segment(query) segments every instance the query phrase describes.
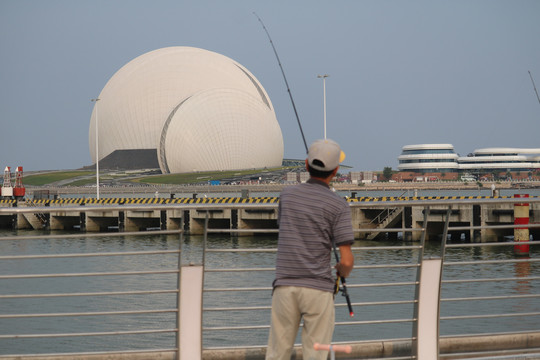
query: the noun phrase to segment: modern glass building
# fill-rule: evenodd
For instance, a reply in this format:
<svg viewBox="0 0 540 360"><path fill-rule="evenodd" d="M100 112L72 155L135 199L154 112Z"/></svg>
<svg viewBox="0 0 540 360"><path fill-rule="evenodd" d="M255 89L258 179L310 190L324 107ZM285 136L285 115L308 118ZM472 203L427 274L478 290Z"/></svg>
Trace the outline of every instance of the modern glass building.
<svg viewBox="0 0 540 360"><path fill-rule="evenodd" d="M401 155L398 158L399 163L398 170L404 172L427 173L437 173L458 172L458 155L455 153L453 145L449 144L419 144L417 145L408 145L403 147Z"/></svg>
<svg viewBox="0 0 540 360"><path fill-rule="evenodd" d="M467 156L458 158L459 169L464 172L480 173L493 172L516 172L536 170L540 170L540 148L534 148L530 149L524 148L485 148L476 150Z"/></svg>
<svg viewBox="0 0 540 360"><path fill-rule="evenodd" d="M402 148L402 152L398 159L399 163L398 170L402 172L410 172L422 174L437 173L469 173L477 175L493 173L512 172L521 172L540 171L540 148L490 148L478 149L464 157L458 156L454 150L453 144L418 144L416 145L407 145Z"/></svg>

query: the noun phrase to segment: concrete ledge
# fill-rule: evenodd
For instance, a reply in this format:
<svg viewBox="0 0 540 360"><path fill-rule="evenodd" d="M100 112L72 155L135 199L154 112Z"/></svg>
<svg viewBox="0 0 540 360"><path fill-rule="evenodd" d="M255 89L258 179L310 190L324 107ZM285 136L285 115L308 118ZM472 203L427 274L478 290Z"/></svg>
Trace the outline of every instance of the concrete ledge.
<svg viewBox="0 0 540 360"><path fill-rule="evenodd" d="M145 360L176 360L176 352L172 351L157 351L159 352L133 353L119 353L101 354L97 353L95 354L79 355L75 354L63 355L39 356L27 356L23 355L13 356L0 356L0 359L5 360L73 360Z"/></svg>
<svg viewBox="0 0 540 360"><path fill-rule="evenodd" d="M470 358L476 352L482 352L481 356L486 356L485 352L489 352L514 350L518 353L527 353L526 349L535 349L536 352L540 346L540 331L534 333L512 334L488 336L460 337L444 338L440 339L440 348L441 354L464 353L470 354L465 357L444 357L447 359L453 359Z"/></svg>
<svg viewBox="0 0 540 360"><path fill-rule="evenodd" d="M536 351L540 348L540 332L485 336L469 336L440 338L439 343L441 357L452 360L463 359L485 358L490 351L490 356L497 356L496 351L505 351L505 353L524 354ZM336 359L366 359L370 358L381 359L388 357L403 357L410 356L412 349L410 339L401 341L375 341L352 345L353 350L351 354L336 353ZM135 352L121 353L77 355L78 354L46 356L27 356L23 355L13 356L0 356L0 360L132 360L176 360L176 352L168 351L139 353ZM203 350L202 360L264 360L266 347L254 347L252 348L218 349L214 350ZM297 347L294 351L291 359L298 360L303 360L301 348Z"/></svg>

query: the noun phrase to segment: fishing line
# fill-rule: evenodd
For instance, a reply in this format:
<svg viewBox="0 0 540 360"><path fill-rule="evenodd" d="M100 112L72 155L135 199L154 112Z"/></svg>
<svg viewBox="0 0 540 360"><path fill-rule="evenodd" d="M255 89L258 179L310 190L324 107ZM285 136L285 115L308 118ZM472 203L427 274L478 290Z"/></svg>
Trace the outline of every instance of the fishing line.
<svg viewBox="0 0 540 360"><path fill-rule="evenodd" d="M302 127L298 114L286 76L277 52L273 42L267 29L259 16L254 12L253 13L261 24L269 40L279 65L291 101L298 124L303 141L306 149L306 153L308 153L308 148L307 144ZM351 303L349 295L347 291L345 278L339 275L338 273L336 281L336 292L341 291L343 296L346 298L350 316L354 316L354 314ZM334 241L332 241L332 244L337 264L339 262L339 257L336 246ZM342 286L340 288L339 283L341 281Z"/></svg>
<svg viewBox="0 0 540 360"><path fill-rule="evenodd" d="M534 90L536 94L537 98L540 104L540 97L536 88L535 83L533 79L532 75L530 71L528 71L533 85Z"/></svg>
<svg viewBox="0 0 540 360"><path fill-rule="evenodd" d="M308 148L302 127L298 114L287 80L280 60L275 47L269 33L261 19L254 11L253 13L258 19L267 35L272 47L280 68L285 82L290 99L292 104L297 121L305 147L307 154Z"/></svg>

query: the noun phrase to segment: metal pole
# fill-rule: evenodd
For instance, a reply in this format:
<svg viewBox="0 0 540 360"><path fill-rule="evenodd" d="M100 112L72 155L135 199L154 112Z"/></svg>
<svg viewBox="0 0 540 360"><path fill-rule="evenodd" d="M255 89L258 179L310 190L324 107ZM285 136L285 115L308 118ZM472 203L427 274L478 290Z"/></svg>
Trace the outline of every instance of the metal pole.
<svg viewBox="0 0 540 360"><path fill-rule="evenodd" d="M323 113L324 113L323 118L324 128L323 126L324 135L324 139L328 138L327 137L326 124L326 93L325 82L326 78L330 75L327 74L323 74L325 75L318 75L318 78L322 78L323 80Z"/></svg>
<svg viewBox="0 0 540 360"><path fill-rule="evenodd" d="M99 138L98 140L99 135L98 126L99 128L98 117L98 108L97 103L100 99L98 98L94 98L96 99L91 99L91 101L96 103L95 106L95 111L96 115L95 117L96 121L95 130L96 154L96 193L98 201L100 199L99 186Z"/></svg>
<svg viewBox="0 0 540 360"><path fill-rule="evenodd" d="M176 340L176 360L180 360L180 338L181 316L181 312L180 314L181 306L181 296L180 292L182 287L182 280L181 282L182 276L182 246L184 239L184 231L181 226L180 231L179 245L178 246L179 250L177 262L178 269L177 286L177 304L176 323L177 327ZM179 223L183 224L184 220L184 216L183 214Z"/></svg>

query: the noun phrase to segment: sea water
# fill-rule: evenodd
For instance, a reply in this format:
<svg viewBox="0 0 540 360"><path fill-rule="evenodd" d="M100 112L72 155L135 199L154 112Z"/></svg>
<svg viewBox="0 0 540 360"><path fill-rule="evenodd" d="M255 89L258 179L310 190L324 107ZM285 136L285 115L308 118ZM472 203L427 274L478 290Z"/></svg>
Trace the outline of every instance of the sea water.
<svg viewBox="0 0 540 360"><path fill-rule="evenodd" d="M0 319L0 354L20 354L174 348L175 333L160 333L140 335L102 336L2 339L1 335L92 333L106 331L155 330L176 328L176 315L173 311L153 314L93 316L33 317ZM336 322L404 319L399 323L373 323L357 326L348 325L336 326L334 341L347 341L410 338L412 333L413 304L385 305L379 302L409 300L414 299L414 286L365 286L371 284L415 282L416 267L384 267L355 269L348 279L350 297L355 306L355 317L351 320L345 307L336 308ZM203 241L202 236L188 236L181 240L178 236L160 235L84 237L69 239L51 237L37 240L0 240L1 256L21 255L173 250L182 247L181 264L201 264ZM0 279L0 295L27 294L78 293L175 289L177 282L176 274L150 274L134 276L106 276ZM154 309L175 309L176 293L160 293L149 295L122 295L1 299L0 314L17 314L134 311ZM169 270L178 267L178 255L173 253L140 256L82 257L55 259L0 259L0 274L47 274ZM442 302L441 316L476 314L505 314L515 312L540 312L540 301L526 296L537 292L539 280L444 284L441 297L526 295L521 298L502 301ZM466 261L478 259L504 260L498 265L489 264L454 266L444 270L443 279L490 277L539 277L540 264L504 262L515 258L511 247L493 247L448 249L446 261ZM418 257L418 250L407 248L409 244L398 241L355 241L355 265L414 264ZM441 335L538 330L538 316L441 321ZM240 268L272 268L275 264L275 252L206 253L205 260L207 269ZM205 288L271 287L274 271L241 271L237 272L209 272L205 274ZM252 291L204 292L204 308L251 306L269 306L271 299L271 290ZM203 316L203 327L269 325L270 310L238 310L232 312L206 311ZM204 347L265 345L267 338L268 328L245 331L229 330L224 331L204 330ZM245 236L211 235L207 243L208 248L231 249L271 249L277 246L276 235ZM424 256L438 256L439 244L427 243ZM18 235L37 235L37 231L17 231ZM377 251L380 246L393 246L393 250ZM335 303L344 304L344 298L338 295ZM532 246L530 258L537 258ZM1 235L13 235L11 231L3 231Z"/></svg>

